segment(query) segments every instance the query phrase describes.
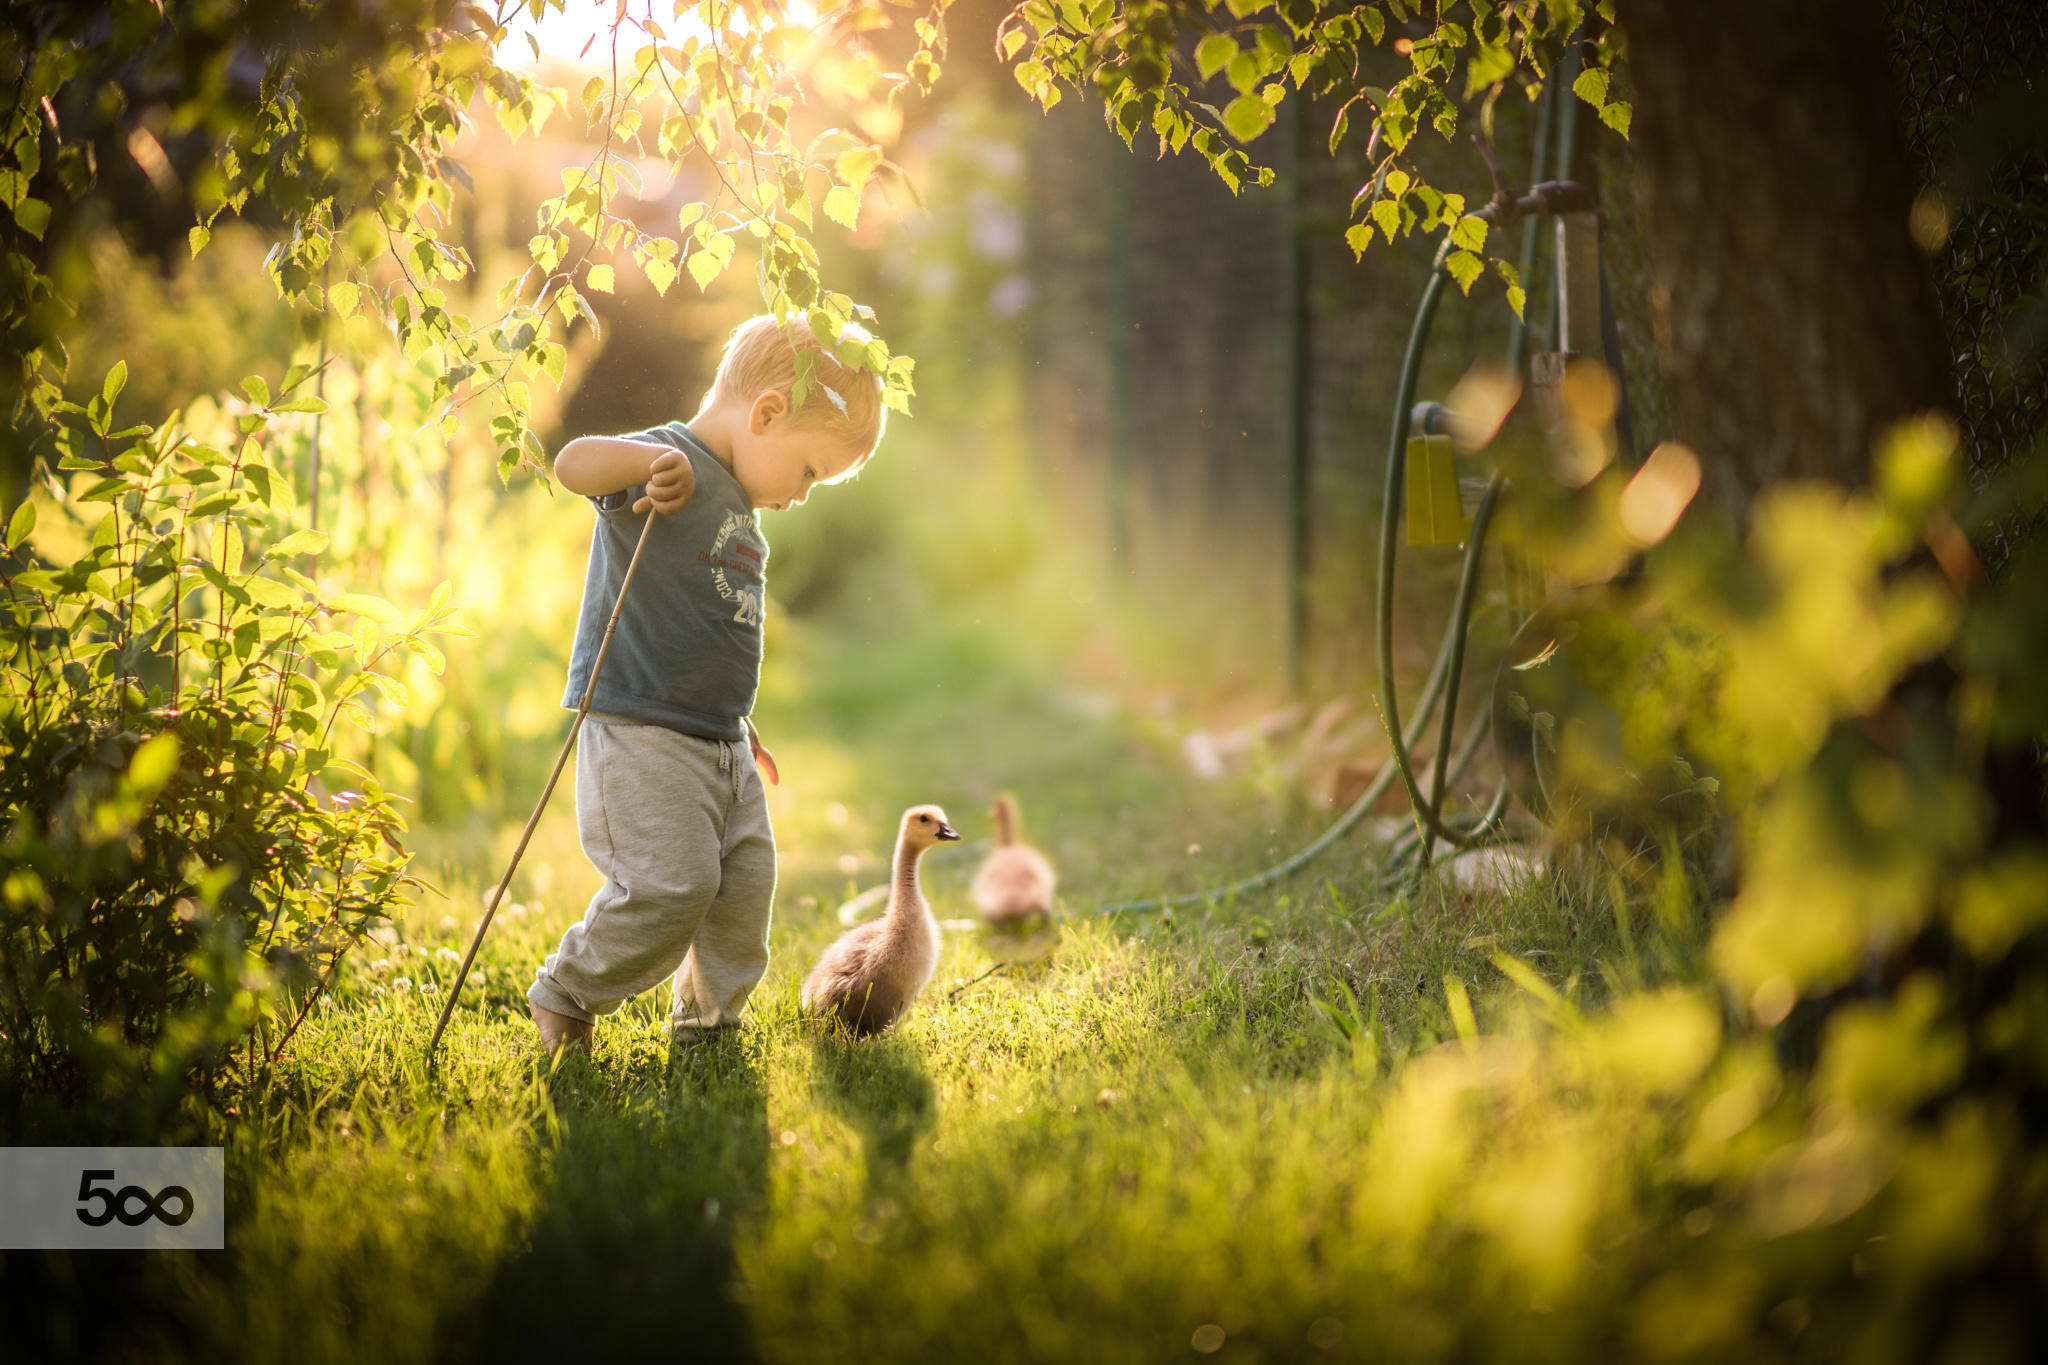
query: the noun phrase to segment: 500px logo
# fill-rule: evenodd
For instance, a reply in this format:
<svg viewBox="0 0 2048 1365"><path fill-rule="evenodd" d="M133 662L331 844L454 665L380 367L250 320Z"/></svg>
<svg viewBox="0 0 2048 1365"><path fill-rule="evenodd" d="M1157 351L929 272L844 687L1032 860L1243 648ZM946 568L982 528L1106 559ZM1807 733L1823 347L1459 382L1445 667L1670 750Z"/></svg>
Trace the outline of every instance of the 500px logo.
<svg viewBox="0 0 2048 1365"><path fill-rule="evenodd" d="M183 1186L167 1185L155 1193L139 1185L130 1184L114 1191L94 1187L97 1182L114 1180L114 1170L85 1170L81 1174L77 1215L80 1222L93 1227L102 1227L117 1218L124 1226L139 1226L153 1217L172 1226L181 1226L189 1220L195 1207L192 1194ZM97 1213L87 1212L84 1203L97 1198L102 1205ZM173 1197L183 1202L175 1215L167 1208ZM131 1210L130 1201L139 1201L141 1208Z"/></svg>
<svg viewBox="0 0 2048 1365"><path fill-rule="evenodd" d="M224 1246L224 1154L221 1148L82 1147L0 1148L0 1249L218 1249Z"/></svg>

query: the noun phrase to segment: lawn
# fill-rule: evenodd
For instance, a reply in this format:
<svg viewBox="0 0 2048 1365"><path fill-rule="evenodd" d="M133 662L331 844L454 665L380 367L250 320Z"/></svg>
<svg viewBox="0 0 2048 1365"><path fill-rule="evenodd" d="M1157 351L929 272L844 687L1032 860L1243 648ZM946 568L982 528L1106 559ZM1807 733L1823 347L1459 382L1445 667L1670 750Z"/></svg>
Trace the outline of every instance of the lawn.
<svg viewBox="0 0 2048 1365"><path fill-rule="evenodd" d="M594 1053L547 1065L524 1012L523 987L591 889L564 788L482 953L433 1069L422 1050L489 881L483 852L422 843L447 891L354 960L346 985L298 1037L276 1093L249 1100L229 1141L232 1195L228 1252L138 1267L127 1285L151 1352L197 1359L485 1359L518 1352L613 1360L638 1351L797 1361L858 1358L1131 1360L1216 1351L1233 1359L1341 1358L1404 1339L1447 1346L1487 1324L1462 1312L1457 1283L1395 1275L1374 1221L1379 1186L1361 1157L1397 1057L1455 1043L1445 975L1469 984L1486 1019L1511 991L1490 957L1514 952L1579 996L1683 964L1632 962L1607 919L1540 885L1497 894L1377 886L1366 842L1344 844L1294 882L1175 915L1094 916L1093 903L1233 878L1310 839L1329 816L1259 769L1221 784L1187 778L1166 725L1113 690L1077 689L1057 653L1038 654L968 613L935 611L896 625L857 613L785 629L759 712L788 779L773 799L784 854L770 967L738 1035L671 1049L662 988L601 1022ZM955 990L988 964L972 932L950 932L933 988L891 1036L855 1043L800 1014L797 982L839 927L836 906L876 878L903 805L939 801L969 837L927 857L927 886L942 918L961 915L995 792L1018 793L1030 833L1060 864L1069 919L1050 962ZM53 1329L93 1338L110 1325L64 1285L63 1258L54 1259Z"/></svg>

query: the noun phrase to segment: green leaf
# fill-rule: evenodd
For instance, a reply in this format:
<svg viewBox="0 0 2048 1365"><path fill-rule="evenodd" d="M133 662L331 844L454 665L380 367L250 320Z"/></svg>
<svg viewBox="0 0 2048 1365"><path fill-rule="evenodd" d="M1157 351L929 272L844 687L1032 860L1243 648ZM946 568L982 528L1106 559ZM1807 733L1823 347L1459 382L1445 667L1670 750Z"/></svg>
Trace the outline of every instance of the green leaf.
<svg viewBox="0 0 2048 1365"><path fill-rule="evenodd" d="M849 230L855 229L861 205L861 195L855 190L843 184L831 188L825 196L823 207L826 216Z"/></svg>
<svg viewBox="0 0 2048 1365"><path fill-rule="evenodd" d="M1483 274L1484 264L1480 257L1468 251L1459 250L1452 252L1446 262L1446 268L1465 294L1469 294L1472 284Z"/></svg>
<svg viewBox="0 0 2048 1365"><path fill-rule="evenodd" d="M285 557L303 554L317 555L325 550L330 542L329 534L319 530L303 529L293 532L271 546L264 552L270 557Z"/></svg>
<svg viewBox="0 0 2048 1365"><path fill-rule="evenodd" d="M1381 199L1371 206L1370 213L1373 220L1381 229L1387 241L1392 243L1400 226L1400 215L1398 203L1389 199Z"/></svg>
<svg viewBox="0 0 2048 1365"><path fill-rule="evenodd" d="M51 206L38 198L25 198L15 207L13 216L16 223L23 231L41 240L51 218Z"/></svg>
<svg viewBox="0 0 2048 1365"><path fill-rule="evenodd" d="M245 467L243 473L248 482L249 487L265 505L271 505L274 495L274 486L285 481L276 477L268 467L259 464Z"/></svg>
<svg viewBox="0 0 2048 1365"><path fill-rule="evenodd" d="M679 273L678 267L672 258L654 256L650 255L642 261L643 272L656 290L658 296L665 297L667 289L673 284Z"/></svg>
<svg viewBox="0 0 2048 1365"><path fill-rule="evenodd" d="M287 471L271 471L265 501L277 512L288 520L296 513L296 497L292 479Z"/></svg>
<svg viewBox="0 0 2048 1365"><path fill-rule="evenodd" d="M284 584L256 575L252 575L241 580L243 586L257 606L280 609L289 609L300 605L302 597Z"/></svg>
<svg viewBox="0 0 2048 1365"><path fill-rule="evenodd" d="M252 403L259 407L268 408L271 401L271 394L266 382L261 376L253 375L242 380L241 387Z"/></svg>
<svg viewBox="0 0 2048 1365"><path fill-rule="evenodd" d="M210 230L202 225L191 228L188 233L188 242L191 256L196 257L210 241Z"/></svg>
<svg viewBox="0 0 2048 1365"><path fill-rule="evenodd" d="M1590 68L1581 72L1572 85L1573 93L1597 110L1603 108L1606 103L1611 77L1608 71L1597 68Z"/></svg>
<svg viewBox="0 0 2048 1365"><path fill-rule="evenodd" d="M202 577L230 602L239 606L247 606L250 600L246 591L236 582L210 563L201 561L197 566ZM212 650L217 647L210 641L202 645L202 649ZM210 657L221 658L219 653L212 653Z"/></svg>
<svg viewBox="0 0 2048 1365"><path fill-rule="evenodd" d="M860 190L883 159L881 147L874 145L863 145L844 151L835 159L834 168L838 178L856 191Z"/></svg>
<svg viewBox="0 0 2048 1365"><path fill-rule="evenodd" d="M1632 105L1625 101L1612 101L1604 106L1600 111L1601 120L1626 140L1628 138L1631 123Z"/></svg>
<svg viewBox="0 0 2048 1365"><path fill-rule="evenodd" d="M385 625L397 624L400 619L400 611L388 601L375 595L350 593L338 595L328 599L325 605L331 612L358 615Z"/></svg>
<svg viewBox="0 0 2048 1365"><path fill-rule="evenodd" d="M1259 59L1251 53L1241 52L1228 63L1225 72L1227 81L1240 93L1250 93L1257 84L1263 72L1263 66Z"/></svg>
<svg viewBox="0 0 2048 1365"><path fill-rule="evenodd" d="M587 273L586 287L594 291L610 294L615 293L615 272L611 265L603 263L590 265Z"/></svg>
<svg viewBox="0 0 2048 1365"><path fill-rule="evenodd" d="M1493 269L1506 285L1508 303L1518 317L1522 317L1526 300L1526 291L1521 282L1519 272L1514 265L1503 259L1496 258L1491 261Z"/></svg>
<svg viewBox="0 0 2048 1365"><path fill-rule="evenodd" d="M11 550L24 544L32 533L37 521L36 505L31 501L25 499L16 510L9 523L6 542Z"/></svg>
<svg viewBox="0 0 2048 1365"><path fill-rule="evenodd" d="M1212 33L1203 38L1197 46L1195 52L1196 63L1202 80L1207 81L1232 61L1240 53L1236 40L1222 33Z"/></svg>
<svg viewBox="0 0 2048 1365"><path fill-rule="evenodd" d="M1372 242L1373 232L1371 223L1361 222L1350 227L1345 234L1345 240L1354 252L1354 258L1360 258Z"/></svg>
<svg viewBox="0 0 2048 1365"><path fill-rule="evenodd" d="M245 547L244 534L232 518L225 518L216 525L211 540L211 551L214 562L222 572L232 577L239 576L242 571Z"/></svg>
<svg viewBox="0 0 2048 1365"><path fill-rule="evenodd" d="M396 679L380 673L372 673L371 676L375 684L383 694L387 702L397 709L406 709L410 703L410 691Z"/></svg>
<svg viewBox="0 0 2048 1365"><path fill-rule="evenodd" d="M1478 92L1504 80L1514 71L1515 63L1511 49L1504 43L1495 45L1482 45L1469 60L1465 95L1468 99Z"/></svg>
<svg viewBox="0 0 2048 1365"><path fill-rule="evenodd" d="M325 413L328 409L328 405L323 399L310 395L302 395L273 406L272 411L278 413Z"/></svg>
<svg viewBox="0 0 2048 1365"><path fill-rule="evenodd" d="M179 742L175 731L165 731L146 741L137 748L129 764L127 775L129 786L145 796L154 795L175 772L179 750Z"/></svg>
<svg viewBox="0 0 2048 1365"><path fill-rule="evenodd" d="M1239 141L1248 143L1256 139L1275 122L1274 108L1255 95L1242 95L1225 108L1223 118L1225 126Z"/></svg>
<svg viewBox="0 0 2048 1365"><path fill-rule="evenodd" d="M722 234L713 234L704 246L690 257L688 267L692 276L699 284L701 289L708 289L709 283L722 272L733 254L734 246L732 238Z"/></svg>
<svg viewBox="0 0 2048 1365"><path fill-rule="evenodd" d="M1451 240L1454 246L1472 252L1483 251L1489 226L1484 219L1468 215L1459 220L1452 229Z"/></svg>

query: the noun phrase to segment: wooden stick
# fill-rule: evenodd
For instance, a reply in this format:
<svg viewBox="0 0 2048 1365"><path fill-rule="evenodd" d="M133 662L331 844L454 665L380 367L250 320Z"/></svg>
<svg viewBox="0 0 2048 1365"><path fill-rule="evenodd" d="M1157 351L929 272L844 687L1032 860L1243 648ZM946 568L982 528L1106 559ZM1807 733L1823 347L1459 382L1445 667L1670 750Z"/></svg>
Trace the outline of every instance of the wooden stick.
<svg viewBox="0 0 2048 1365"><path fill-rule="evenodd" d="M542 815L579 734L594 695L594 689L609 650L625 599L658 512L651 509L626 571L573 723L545 786L499 883L493 894L449 992L426 1052L430 1065L479 947Z"/></svg>

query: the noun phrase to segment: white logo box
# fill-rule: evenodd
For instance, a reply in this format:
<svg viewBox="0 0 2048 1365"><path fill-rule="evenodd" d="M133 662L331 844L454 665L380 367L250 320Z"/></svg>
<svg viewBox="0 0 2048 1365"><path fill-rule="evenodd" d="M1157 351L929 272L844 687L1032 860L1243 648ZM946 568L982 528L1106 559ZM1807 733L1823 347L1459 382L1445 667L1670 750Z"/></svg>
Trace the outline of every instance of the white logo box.
<svg viewBox="0 0 2048 1365"><path fill-rule="evenodd" d="M0 1147L0 1249L134 1250L139 1249L221 1249L224 1244L224 1152L217 1147Z"/></svg>

